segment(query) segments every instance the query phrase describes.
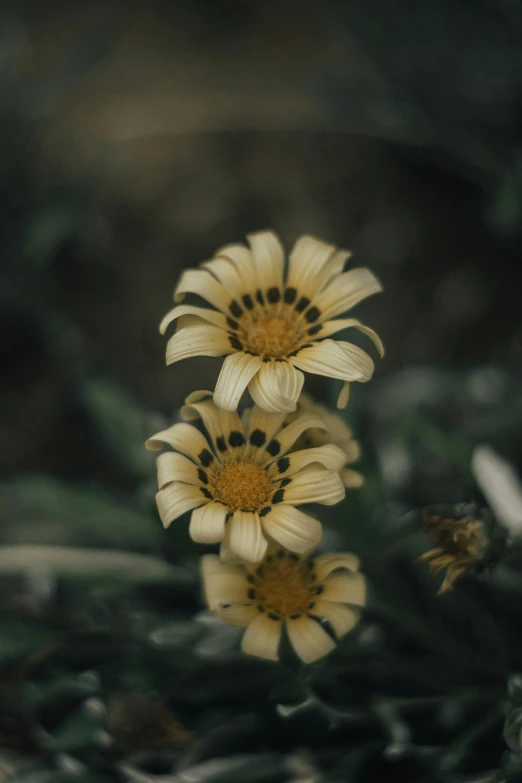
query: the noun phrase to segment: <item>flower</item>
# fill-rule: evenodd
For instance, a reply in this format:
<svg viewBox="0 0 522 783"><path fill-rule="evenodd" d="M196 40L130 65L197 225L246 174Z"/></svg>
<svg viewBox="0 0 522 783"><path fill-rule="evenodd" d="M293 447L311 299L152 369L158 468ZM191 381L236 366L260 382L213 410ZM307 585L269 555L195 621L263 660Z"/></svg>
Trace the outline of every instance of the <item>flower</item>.
<svg viewBox="0 0 522 783"><path fill-rule="evenodd" d="M319 623L319 618L327 621L338 640L356 625L360 616L356 607L365 605L366 591L365 579L358 571L358 559L351 553L324 554L313 559L305 559L293 553L280 549L269 551L259 566L222 564L217 556L207 555L202 558L202 571L205 594L208 605L225 624L248 627L242 639L242 649L245 653L272 660L278 660L278 650L284 624L295 653L307 664L327 654L335 647L335 641Z"/></svg>
<svg viewBox="0 0 522 783"><path fill-rule="evenodd" d="M346 492L339 473L345 462L345 454L338 446L327 444L314 448L292 451L293 443L309 428L324 427L322 418L306 412L285 426L285 414L266 413L256 406L245 410L241 418L237 413L224 411L213 402L211 391L198 391L188 396L181 413L184 419L202 419L211 442L194 426L185 422L178 423L152 437L145 445L150 449L160 449L167 443L176 451L162 453L157 460L159 491L156 496L160 516L165 527L186 512L192 511L189 530L193 540L202 543L222 543L222 557L235 556L253 562L263 559L270 539L294 552L304 553L311 550L321 538L322 526L318 521L294 506L315 502L331 505L343 499Z"/></svg>
<svg viewBox="0 0 522 783"><path fill-rule="evenodd" d="M196 294L208 301L214 309L181 304L166 315L159 328L163 335L171 322L178 319L178 330L167 343L167 365L192 356L226 356L214 392L215 404L228 411L235 411L247 386L255 403L266 412L294 412L304 382L304 371L342 380L345 384L351 381L369 381L375 366L366 352L349 342L329 339L334 333L349 327L356 328L372 339L382 356L382 342L375 332L356 319L335 319L367 297L382 290L381 284L369 269L357 268L343 273L344 264L351 254L309 236L300 237L290 254L287 273L283 248L275 232L268 231L249 235L250 250L242 245L230 245L222 248L200 268L184 270L174 294L175 303L182 301L187 294ZM345 407L347 400L347 388L344 384L338 400L338 407Z"/></svg>
<svg viewBox="0 0 522 783"><path fill-rule="evenodd" d="M441 594L452 588L455 580L471 568L479 564L483 558L488 544L488 540L483 523L469 518L458 519L448 518L435 515L425 518L426 533L439 545L417 558L416 562L427 561L434 577L442 570L447 569L445 577L437 594Z"/></svg>
<svg viewBox="0 0 522 783"><path fill-rule="evenodd" d="M295 446L299 448L317 447L332 443L340 448L345 454L345 465L350 465L360 457L360 447L358 441L354 439L351 430L342 416L331 412L326 406L316 402L306 393L302 393L298 401L296 413L288 414L286 421L290 422L303 413L314 414L323 421L323 428L309 428L301 435ZM361 486L364 480L363 476L358 472L350 468L344 467L339 471L345 487L357 488Z"/></svg>

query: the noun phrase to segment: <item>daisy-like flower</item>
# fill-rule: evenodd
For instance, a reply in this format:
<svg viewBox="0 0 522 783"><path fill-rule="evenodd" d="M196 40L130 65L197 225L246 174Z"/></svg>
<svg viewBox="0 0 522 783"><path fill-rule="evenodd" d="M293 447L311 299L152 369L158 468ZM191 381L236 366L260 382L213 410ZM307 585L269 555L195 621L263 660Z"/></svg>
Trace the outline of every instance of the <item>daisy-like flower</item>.
<svg viewBox="0 0 522 783"><path fill-rule="evenodd" d="M299 448L319 447L328 444L333 444L341 448L345 455L345 465L350 465L358 460L360 453L359 442L353 438L353 434L345 420L342 416L331 412L326 406L316 402L307 393L302 393L297 404L296 412L288 415L286 421L290 422L303 413L313 414L323 421L323 428L309 428L301 435L295 446ZM362 474L348 467L342 467L340 474L346 488L357 488L361 486L364 480Z"/></svg>
<svg viewBox="0 0 522 783"><path fill-rule="evenodd" d="M175 450L160 454L157 462L159 491L156 496L160 516L165 527L186 512L191 511L190 534L193 540L202 543L222 543L222 557L228 559L234 556L252 562L261 561L271 540L294 552L309 552L320 540L323 528L318 521L295 507L305 503L335 504L344 498L345 489L339 473L345 462L345 453L333 443L292 452L293 443L309 428L324 427L322 419L312 413L305 413L283 426L285 414L266 413L256 406L245 410L241 418L237 413L224 411L213 402L211 392L201 391L189 395L181 412L184 419L201 419L209 435L209 440L194 426L185 422L178 423L152 437L145 445L150 449L162 449L165 443Z"/></svg>
<svg viewBox="0 0 522 783"><path fill-rule="evenodd" d="M360 615L356 607L364 606L366 595L365 579L358 571L358 559L351 553L324 554L313 559L305 559L293 553L281 550L270 550L258 566L222 564L217 556L207 555L202 558L202 572L206 599L210 609L216 612L225 624L248 627L242 639L242 649L245 653L272 660L278 660L278 650L284 625L295 652L306 663L310 663L328 654L335 646L335 641L317 621L323 619L327 621L338 640L356 625Z"/></svg>
<svg viewBox="0 0 522 783"><path fill-rule="evenodd" d="M372 272L363 267L342 272L350 253L308 236L300 237L290 254L286 272L284 251L278 237L271 231L249 235L250 250L241 245L229 245L219 250L213 259L202 264L201 268L184 270L174 294L175 303L182 301L187 294L196 294L208 301L214 309L183 305L176 306L162 321L159 329L163 334L170 323L178 319L178 329L167 345L167 365L192 356L226 356L214 392L214 400L219 407L234 412L247 387L256 405L268 412L294 412L304 382L303 371L342 380L346 384L352 381L369 381L375 366L367 353L350 342L330 339L331 335L350 326L372 338L381 356L384 348L376 333L355 318L336 319L369 296L382 290L381 285ZM348 397L347 386L343 385L337 407L345 407Z"/></svg>

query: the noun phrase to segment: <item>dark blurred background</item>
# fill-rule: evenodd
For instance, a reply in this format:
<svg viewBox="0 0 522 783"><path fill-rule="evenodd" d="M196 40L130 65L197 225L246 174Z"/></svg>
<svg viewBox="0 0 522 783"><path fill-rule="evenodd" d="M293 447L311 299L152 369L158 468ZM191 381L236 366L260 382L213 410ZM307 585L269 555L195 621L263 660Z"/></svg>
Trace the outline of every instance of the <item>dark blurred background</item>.
<svg viewBox="0 0 522 783"><path fill-rule="evenodd" d="M382 279L387 294L365 305L363 315L383 336L388 351L376 377L406 366L434 363L448 367L486 362L516 368L522 358L519 279L522 191L520 151L522 10L515 2L437 2L424 5L370 1L363 3L270 2L176 3L3 3L1 34L1 145L2 259L1 344L2 384L1 471L46 470L73 477L105 473L77 399L77 381L86 373L100 374L123 386L149 409L172 410L195 385L209 387L217 369L206 360L164 368L164 341L157 332L158 321L171 305L171 293L181 268L206 260L223 242L242 241L246 232L273 226L288 247L303 232L354 250L354 264L371 266Z"/></svg>
<svg viewBox="0 0 522 783"><path fill-rule="evenodd" d="M0 479L0 778L21 783L124 781L139 783L231 753L215 776L164 777L165 782L410 781L490 783L506 749L501 735L507 674L522 668L521 579L501 585L504 593L464 591L442 604L424 572L410 562L427 547L418 510L432 503L485 505L470 469L471 450L485 441L522 469L522 336L520 276L522 228L522 7L517 0L403 0L110 2L5 2L0 3ZM200 358L166 368L158 324L170 306L179 271L209 258L218 247L265 228L276 229L288 249L303 232L353 250L353 264L371 267L383 281L385 293L362 304L359 315L381 335L388 350L371 383L354 389L347 416L363 446L365 487L327 517L325 547L352 548L365 559L388 624L372 614L358 635L315 677L316 692L349 713L339 715L316 699L311 716L276 723L274 705L309 697L283 688L284 670L239 656L236 637L216 628L203 609L196 565L201 548L190 543L184 523L164 534L154 508L154 458L142 448L146 437L172 420L188 391L213 385L220 362ZM522 773L517 717L509 740L516 776ZM318 378L307 387L323 400L335 400L337 389ZM415 700L414 713L401 714L405 693ZM500 607L507 607L500 630L491 630ZM162 761L155 752L166 744L172 754ZM465 623L486 605L492 613Z"/></svg>

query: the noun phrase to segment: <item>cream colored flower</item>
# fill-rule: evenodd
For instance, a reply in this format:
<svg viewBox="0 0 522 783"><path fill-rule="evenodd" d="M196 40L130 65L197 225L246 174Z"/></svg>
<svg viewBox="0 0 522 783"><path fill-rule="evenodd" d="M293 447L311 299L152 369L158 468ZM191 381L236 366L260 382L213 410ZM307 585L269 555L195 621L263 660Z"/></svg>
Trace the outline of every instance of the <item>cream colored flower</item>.
<svg viewBox="0 0 522 783"><path fill-rule="evenodd" d="M338 447L331 444L292 452L293 443L309 428L323 427L322 419L313 414L303 414L283 427L285 414L266 413L256 406L245 410L241 418L237 413L224 411L213 402L211 392L201 391L189 395L181 412L184 419L202 419L211 442L193 425L183 422L153 436L146 444L148 449L161 449L166 443L176 450L162 453L157 460L159 491L156 496L160 516L165 527L186 512L191 511L190 534L193 540L202 543L222 543L222 557L235 556L254 563L263 559L270 539L295 553L309 552L320 540L323 528L317 520L296 508L299 504L310 503L334 504L343 499L346 492L339 473L345 462L345 453Z"/></svg>
<svg viewBox="0 0 522 783"><path fill-rule="evenodd" d="M312 414L320 418L323 422L323 428L310 428L302 434L296 444L297 448L319 447L328 444L333 444L341 448L345 455L345 465L349 465L358 460L360 456L360 449L359 442L353 438L352 432L342 416L331 412L326 406L316 402L307 393L302 393L297 404L296 412L288 415L286 421L288 423L298 416L304 413ZM339 473L346 488L359 488L365 479L359 472L344 466Z"/></svg>
<svg viewBox="0 0 522 783"><path fill-rule="evenodd" d="M281 549L269 552L259 566L237 565L224 565L214 554L202 557L202 572L206 599L210 609L215 611L224 623L247 627L242 642L242 649L245 653L272 660L278 660L278 650L284 624L295 653L306 663L310 663L327 654L335 647L335 641L319 623L319 619L327 620L338 640L354 627L359 619L357 607L365 605L366 587L364 578L358 571L358 559L351 553L324 554L313 559L306 559Z"/></svg>
<svg viewBox="0 0 522 783"><path fill-rule="evenodd" d="M351 254L308 236L300 237L290 254L286 272L284 249L275 233L268 231L249 235L250 250L241 245L227 245L200 268L184 270L175 292L174 301L181 302L187 294L196 294L208 301L214 309L185 305L176 306L162 321L159 329L163 334L170 323L178 319L178 330L167 344L167 365L192 356L226 356L214 392L215 403L225 410L234 411L247 387L256 405L269 412L294 412L304 382L304 371L349 382L370 380L375 366L367 353L349 342L330 339L331 335L350 326L372 338L381 356L384 348L376 333L356 319L335 319L369 296L383 289L372 272L364 268L356 268L343 273L344 264ZM347 403L347 389L344 384L338 400L338 408Z"/></svg>

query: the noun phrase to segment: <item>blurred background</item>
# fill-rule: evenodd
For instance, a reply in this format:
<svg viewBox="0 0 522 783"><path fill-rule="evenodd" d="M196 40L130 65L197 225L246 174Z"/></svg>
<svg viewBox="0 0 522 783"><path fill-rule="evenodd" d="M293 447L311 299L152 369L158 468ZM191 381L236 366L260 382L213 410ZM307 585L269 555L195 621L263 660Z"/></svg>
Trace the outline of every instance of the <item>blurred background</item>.
<svg viewBox="0 0 522 783"><path fill-rule="evenodd" d="M368 708L378 690L404 696L400 674L383 675L379 650L393 645L398 657L426 660L406 628L398 638L376 617L361 632L377 659L363 678L353 662L342 687L319 671L322 694L338 698L349 715L337 716L326 709L282 731L265 695L286 680L273 666L244 659L203 610L197 573L198 548L190 542L184 523L164 534L154 508L155 459L142 448L145 438L172 420L189 390L212 387L220 362L200 358L166 368L158 323L169 308L179 271L209 258L218 247L265 228L277 230L288 249L303 232L353 250L355 265L372 267L386 290L360 307L362 318L382 336L388 351L370 384L356 388L346 416L363 446L365 489L328 519L327 548L351 547L371 560L376 588L392 596L391 569L401 573L403 601L411 579L437 615L428 578L410 563L425 548L418 510L432 504L486 504L468 465L473 448L484 441L522 469L520 269L522 228L522 7L514 0L442 1L415 5L406 0L237 2L4 2L0 4L0 364L0 518L0 668L0 781L242 781L385 780L493 781L506 749L501 737L507 676L517 668L522 639L488 641L481 671L468 687L484 699L482 675L493 678L490 653L501 669L484 719L487 742L468 725L477 705L455 701L454 690L471 667L469 651L456 663L441 658L442 695L419 685L420 699L438 699L418 738L389 707ZM509 603L495 592L452 608L452 634L472 601ZM519 619L520 583L510 584L509 633ZM307 388L322 400L334 400L338 389L317 378ZM465 643L477 647L476 626ZM428 610L412 607L416 620Z"/></svg>

